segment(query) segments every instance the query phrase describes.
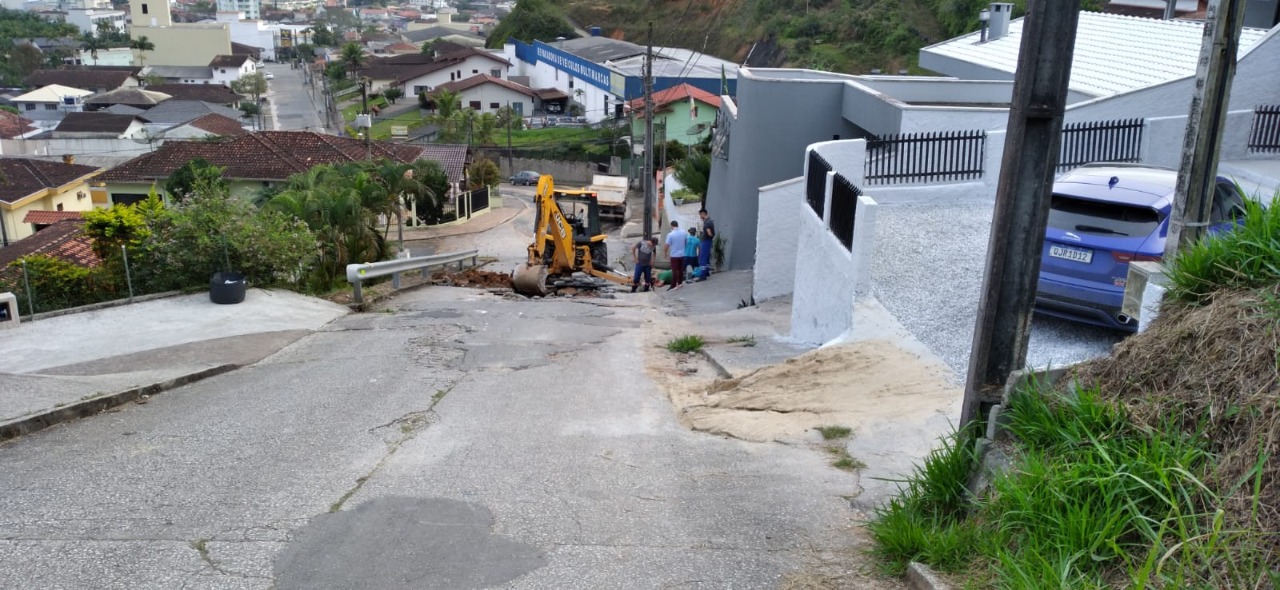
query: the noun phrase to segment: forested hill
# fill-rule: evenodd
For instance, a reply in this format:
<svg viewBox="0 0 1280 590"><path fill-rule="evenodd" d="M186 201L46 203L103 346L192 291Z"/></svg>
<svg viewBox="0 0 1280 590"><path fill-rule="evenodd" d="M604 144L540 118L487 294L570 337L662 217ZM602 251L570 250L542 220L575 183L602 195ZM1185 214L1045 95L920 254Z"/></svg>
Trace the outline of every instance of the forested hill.
<svg viewBox="0 0 1280 590"><path fill-rule="evenodd" d="M645 44L649 21L654 25L653 43L658 46L675 46L698 50L735 62L768 67L800 67L847 73L867 73L876 68L887 73L914 68L918 48L978 29L978 12L989 4L989 0L519 0L540 12L558 12L580 27L600 26L605 35ZM1026 0L1015 0L1014 18L1023 14ZM1084 0L1086 8L1098 9L1102 0ZM509 30L515 37L522 37L517 30Z"/></svg>

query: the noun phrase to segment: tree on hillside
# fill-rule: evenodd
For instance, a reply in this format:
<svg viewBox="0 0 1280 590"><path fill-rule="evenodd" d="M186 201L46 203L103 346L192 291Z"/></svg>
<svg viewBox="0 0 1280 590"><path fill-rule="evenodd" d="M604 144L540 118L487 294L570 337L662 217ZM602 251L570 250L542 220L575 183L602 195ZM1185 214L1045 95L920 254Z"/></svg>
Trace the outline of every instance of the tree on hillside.
<svg viewBox="0 0 1280 590"><path fill-rule="evenodd" d="M94 66L97 66L99 57L99 51L108 48L107 44L96 35L89 33L84 33L80 38L82 50L89 52Z"/></svg>
<svg viewBox="0 0 1280 590"><path fill-rule="evenodd" d="M348 42L342 46L340 56L340 62L343 64L348 75L354 77L357 71L365 62L365 57L363 48L357 42Z"/></svg>
<svg viewBox="0 0 1280 590"><path fill-rule="evenodd" d="M492 113L483 113L476 117L473 124L473 141L476 145L487 146L496 145L496 138L498 126L498 119L496 115Z"/></svg>
<svg viewBox="0 0 1280 590"><path fill-rule="evenodd" d="M140 65L145 66L145 52L155 50L155 45L145 36L139 36L138 38L131 41L129 45L131 49L138 51Z"/></svg>
<svg viewBox="0 0 1280 590"><path fill-rule="evenodd" d="M545 0L520 0L510 14L500 22L487 39L486 46L492 48L502 48L508 39L516 39L528 43L536 40L552 41L559 37L573 38L578 37L572 27L556 7Z"/></svg>
<svg viewBox="0 0 1280 590"><path fill-rule="evenodd" d="M171 198L180 201L185 199L196 191L198 187L209 187L219 190L226 189L228 185L222 175L224 168L215 166L202 158L196 158L189 161L175 171L166 181L164 187L165 191Z"/></svg>

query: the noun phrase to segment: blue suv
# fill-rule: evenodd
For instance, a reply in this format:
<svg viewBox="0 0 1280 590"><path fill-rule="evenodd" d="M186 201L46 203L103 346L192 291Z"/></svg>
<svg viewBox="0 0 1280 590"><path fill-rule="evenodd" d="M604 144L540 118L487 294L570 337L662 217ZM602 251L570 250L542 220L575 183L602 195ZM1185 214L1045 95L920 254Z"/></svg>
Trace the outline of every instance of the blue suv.
<svg viewBox="0 0 1280 590"><path fill-rule="evenodd" d="M1120 313L1130 262L1161 259L1165 246L1169 218L1178 171L1131 164L1090 164L1065 173L1055 181L1042 253L1035 307L1037 313L1128 331L1137 331L1137 319ZM1216 183L1210 223L1212 232L1231 227L1244 213L1244 200L1231 180L1219 176Z"/></svg>

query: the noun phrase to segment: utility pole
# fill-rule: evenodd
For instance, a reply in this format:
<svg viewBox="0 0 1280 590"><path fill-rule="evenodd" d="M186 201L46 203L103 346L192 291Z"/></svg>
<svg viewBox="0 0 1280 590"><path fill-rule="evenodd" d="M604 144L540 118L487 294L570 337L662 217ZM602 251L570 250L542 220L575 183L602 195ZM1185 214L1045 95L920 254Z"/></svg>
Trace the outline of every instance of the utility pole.
<svg viewBox="0 0 1280 590"><path fill-rule="evenodd" d="M1203 236L1209 220L1214 195L1218 161L1227 115L1231 86L1234 75L1244 12L1244 0L1213 0L1208 4L1204 33L1179 170L1165 246L1164 261L1172 261L1179 249L1191 245Z"/></svg>
<svg viewBox="0 0 1280 590"><path fill-rule="evenodd" d="M1010 373L1024 366L1052 184L1059 156L1061 131L1081 0L1028 2L999 179L978 318L975 328L960 423L962 428L984 418L988 408L998 402Z"/></svg>
<svg viewBox="0 0 1280 590"><path fill-rule="evenodd" d="M512 120L514 116L514 112L512 111L510 102L508 99L507 104L507 158L509 174L514 176L515 172L513 165L512 144Z"/></svg>
<svg viewBox="0 0 1280 590"><path fill-rule="evenodd" d="M366 118L369 126L364 129L364 136L366 151L366 160L371 160L371 136L372 118L369 112L367 96L368 85L370 81L367 77L361 80L362 107L362 111Z"/></svg>
<svg viewBox="0 0 1280 590"><path fill-rule="evenodd" d="M644 218L643 227L644 237L649 239L653 234L653 216L655 181L653 142L653 129L652 68L652 47L653 25L651 20L648 26L648 39L645 62L644 87L645 145L645 174L643 186L644 194Z"/></svg>

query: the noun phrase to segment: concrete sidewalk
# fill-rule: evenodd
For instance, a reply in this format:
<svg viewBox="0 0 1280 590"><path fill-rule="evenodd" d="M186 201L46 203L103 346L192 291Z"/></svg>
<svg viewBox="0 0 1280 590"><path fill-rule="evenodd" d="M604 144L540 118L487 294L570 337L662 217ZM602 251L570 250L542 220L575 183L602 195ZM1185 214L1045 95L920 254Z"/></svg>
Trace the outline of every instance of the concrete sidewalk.
<svg viewBox="0 0 1280 590"><path fill-rule="evenodd" d="M205 293L171 297L22 323L18 328L0 333L0 441L37 430L62 421L88 415L156 392L259 361L348 312L344 306L286 291L249 289L244 302L234 305L213 305Z"/></svg>

